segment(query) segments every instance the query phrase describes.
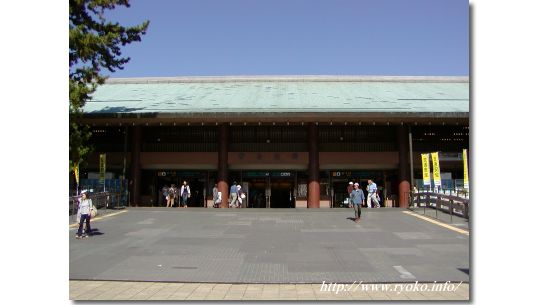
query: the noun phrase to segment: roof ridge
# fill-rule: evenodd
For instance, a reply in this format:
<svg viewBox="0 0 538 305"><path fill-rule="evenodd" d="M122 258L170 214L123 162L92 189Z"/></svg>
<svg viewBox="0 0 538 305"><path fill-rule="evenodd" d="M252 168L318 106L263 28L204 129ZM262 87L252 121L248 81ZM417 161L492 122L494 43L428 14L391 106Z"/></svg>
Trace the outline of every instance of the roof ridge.
<svg viewBox="0 0 538 305"><path fill-rule="evenodd" d="M186 76L164 77L143 77L121 78L110 78L106 80L106 84L142 84L165 83L180 83L213 82L217 83L222 82L275 82L279 81L292 82L469 82L469 76L386 76L364 75L251 75L243 76Z"/></svg>

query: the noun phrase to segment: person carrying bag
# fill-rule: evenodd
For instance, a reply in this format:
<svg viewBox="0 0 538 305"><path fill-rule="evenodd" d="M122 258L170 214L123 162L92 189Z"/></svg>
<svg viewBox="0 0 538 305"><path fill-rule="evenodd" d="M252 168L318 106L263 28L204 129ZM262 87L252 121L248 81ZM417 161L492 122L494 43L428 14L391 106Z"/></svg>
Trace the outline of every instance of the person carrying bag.
<svg viewBox="0 0 538 305"><path fill-rule="evenodd" d="M77 219L79 219L79 227L76 236L77 240L83 237L92 236L90 223L90 219L92 215L92 210L96 214L95 208L92 203L92 201L88 196L87 192L83 192L77 213ZM84 224L86 224L86 228L84 234L83 231Z"/></svg>

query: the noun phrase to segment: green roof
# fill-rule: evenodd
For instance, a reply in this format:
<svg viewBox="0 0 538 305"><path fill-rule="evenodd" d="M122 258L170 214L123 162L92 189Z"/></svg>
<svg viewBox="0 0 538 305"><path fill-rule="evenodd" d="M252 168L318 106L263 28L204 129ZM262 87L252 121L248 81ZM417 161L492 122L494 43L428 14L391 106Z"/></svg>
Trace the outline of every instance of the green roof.
<svg viewBox="0 0 538 305"><path fill-rule="evenodd" d="M467 77L372 77L350 76L283 76L278 77L193 77L109 79L105 84L98 87L91 100L85 105L84 112L92 116L99 116L105 114L141 114L150 113L177 117L210 114L250 113L259 115L281 113L312 113L321 115L339 113L404 113L467 117L469 112L469 82Z"/></svg>

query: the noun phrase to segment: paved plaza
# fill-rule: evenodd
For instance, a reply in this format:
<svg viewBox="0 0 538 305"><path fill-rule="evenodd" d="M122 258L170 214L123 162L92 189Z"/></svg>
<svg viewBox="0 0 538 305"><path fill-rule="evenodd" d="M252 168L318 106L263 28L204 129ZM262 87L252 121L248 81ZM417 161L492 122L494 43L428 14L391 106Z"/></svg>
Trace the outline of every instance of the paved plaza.
<svg viewBox="0 0 538 305"><path fill-rule="evenodd" d="M70 227L70 299L284 299L376 299L469 299L469 231L424 220L400 209L363 209L362 222L356 223L351 220L353 209L308 210L294 209L273 209L131 208L121 211L107 214L91 223L96 235L80 240L75 239L75 226ZM421 283L447 283L460 284L457 291L407 291L397 292L363 291L320 291L322 282L339 284L378 283L406 284Z"/></svg>

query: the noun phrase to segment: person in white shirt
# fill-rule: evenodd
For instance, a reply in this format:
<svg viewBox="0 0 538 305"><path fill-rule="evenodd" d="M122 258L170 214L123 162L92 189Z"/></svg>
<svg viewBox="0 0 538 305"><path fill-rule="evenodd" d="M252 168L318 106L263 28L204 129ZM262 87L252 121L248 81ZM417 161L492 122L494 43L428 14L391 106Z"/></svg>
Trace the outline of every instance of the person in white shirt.
<svg viewBox="0 0 538 305"><path fill-rule="evenodd" d="M86 224L86 228L85 232L87 232L90 236L92 235L90 226L91 210L93 209L93 205L91 199L89 199L87 192L83 192L81 196L81 200L78 207L77 218L80 218L79 227L76 236L77 239L88 236L84 233L82 232L83 228L85 222Z"/></svg>
<svg viewBox="0 0 538 305"><path fill-rule="evenodd" d="M376 192L377 190L377 186L372 180L368 180L368 188L367 186L368 193L367 202L368 208L371 208L372 207L371 203L372 199L374 203L376 208L380 208L380 206L379 202L377 198Z"/></svg>
<svg viewBox="0 0 538 305"><path fill-rule="evenodd" d="M212 190L213 200L213 204L214 208L216 206L216 202L218 197L218 187L216 183L215 183L213 188Z"/></svg>
<svg viewBox="0 0 538 305"><path fill-rule="evenodd" d="M190 199L191 193L190 188L186 181L183 181L183 186L182 184L180 192L181 200L181 205L185 208L187 208L187 202L189 197Z"/></svg>
<svg viewBox="0 0 538 305"><path fill-rule="evenodd" d="M217 194L214 201L214 206L212 207L216 208L219 208L222 201L222 194L221 192L217 192Z"/></svg>

